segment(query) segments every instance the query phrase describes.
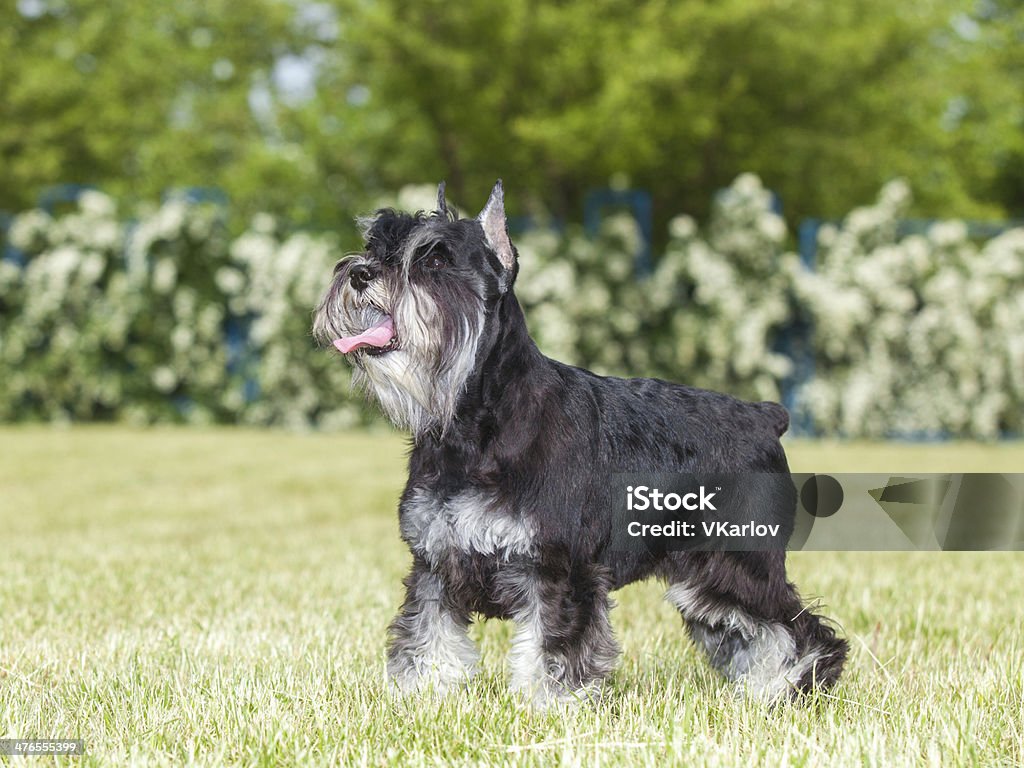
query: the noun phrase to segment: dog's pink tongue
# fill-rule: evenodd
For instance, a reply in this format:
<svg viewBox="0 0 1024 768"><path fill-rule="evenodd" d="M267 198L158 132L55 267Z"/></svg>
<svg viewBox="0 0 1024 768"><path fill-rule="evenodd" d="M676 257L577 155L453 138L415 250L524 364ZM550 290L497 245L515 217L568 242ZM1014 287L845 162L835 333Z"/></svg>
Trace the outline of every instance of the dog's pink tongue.
<svg viewBox="0 0 1024 768"><path fill-rule="evenodd" d="M394 334L392 317L388 316L376 325L355 336L345 337L333 340L333 344L341 353L346 354L363 346L382 347L388 344Z"/></svg>

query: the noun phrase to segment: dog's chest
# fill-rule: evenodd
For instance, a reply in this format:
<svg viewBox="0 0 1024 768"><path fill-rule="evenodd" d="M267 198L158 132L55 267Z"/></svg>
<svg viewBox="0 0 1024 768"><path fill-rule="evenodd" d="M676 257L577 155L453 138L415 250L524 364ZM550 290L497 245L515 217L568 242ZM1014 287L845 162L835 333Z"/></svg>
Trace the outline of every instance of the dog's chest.
<svg viewBox="0 0 1024 768"><path fill-rule="evenodd" d="M442 497L426 489L415 489L403 504L401 515L401 531L403 537L413 550L435 565L454 555L478 555L502 560L514 556L530 555L533 551L533 533L529 521L515 511L505 509L481 492L467 491L448 497Z"/></svg>

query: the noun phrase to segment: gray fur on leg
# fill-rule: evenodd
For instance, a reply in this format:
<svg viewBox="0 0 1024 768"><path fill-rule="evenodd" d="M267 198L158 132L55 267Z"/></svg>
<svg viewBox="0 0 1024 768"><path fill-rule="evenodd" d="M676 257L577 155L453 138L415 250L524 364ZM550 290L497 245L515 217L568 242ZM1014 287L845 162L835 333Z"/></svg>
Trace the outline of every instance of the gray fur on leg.
<svg viewBox="0 0 1024 768"><path fill-rule="evenodd" d="M568 582L544 582L534 574L524 574L520 583L521 605L515 616L518 627L509 656L511 687L540 707L571 706L600 696L604 679L613 671L619 651L609 619L610 603L604 583L598 578L593 581L592 603L574 605L560 599L569 584L592 574L573 573Z"/></svg>
<svg viewBox="0 0 1024 768"><path fill-rule="evenodd" d="M402 610L390 626L390 641L387 664L387 676L392 688L404 694L426 691L444 694L453 686L468 682L477 672L478 651L468 635L469 615L450 604L439 577L417 564L406 579L407 596Z"/></svg>

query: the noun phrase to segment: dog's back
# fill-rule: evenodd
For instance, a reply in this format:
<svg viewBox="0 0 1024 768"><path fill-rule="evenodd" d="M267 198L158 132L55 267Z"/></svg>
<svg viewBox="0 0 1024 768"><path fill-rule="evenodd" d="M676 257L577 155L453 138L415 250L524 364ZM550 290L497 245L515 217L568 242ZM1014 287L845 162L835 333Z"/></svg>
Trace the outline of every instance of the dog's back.
<svg viewBox="0 0 1024 768"><path fill-rule="evenodd" d="M579 368L549 361L562 372L561 379L580 390L580 399L589 399L594 405L599 434L595 435L603 449L602 461L614 472L647 471L684 472L788 472L788 465L779 439L789 426L789 415L785 408L774 402L749 402L724 394L657 379L603 377Z"/></svg>

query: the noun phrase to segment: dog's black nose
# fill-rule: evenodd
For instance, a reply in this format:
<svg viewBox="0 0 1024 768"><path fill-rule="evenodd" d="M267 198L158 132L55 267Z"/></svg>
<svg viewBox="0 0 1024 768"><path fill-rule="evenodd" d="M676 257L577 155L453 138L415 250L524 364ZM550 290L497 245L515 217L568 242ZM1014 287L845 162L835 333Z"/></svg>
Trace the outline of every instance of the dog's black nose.
<svg viewBox="0 0 1024 768"><path fill-rule="evenodd" d="M378 273L376 269L367 265L358 265L353 268L350 273L350 282L353 288L357 291L362 292L371 281L376 278Z"/></svg>

